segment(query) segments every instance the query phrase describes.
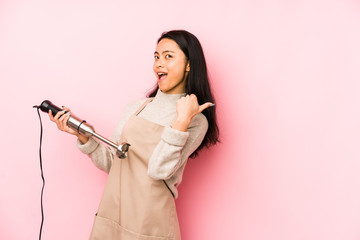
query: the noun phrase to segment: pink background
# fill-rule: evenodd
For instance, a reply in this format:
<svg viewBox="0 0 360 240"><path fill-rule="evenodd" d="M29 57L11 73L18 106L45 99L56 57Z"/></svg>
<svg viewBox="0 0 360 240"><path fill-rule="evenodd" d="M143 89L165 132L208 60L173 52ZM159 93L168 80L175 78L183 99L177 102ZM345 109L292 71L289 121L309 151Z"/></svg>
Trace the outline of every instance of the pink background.
<svg viewBox="0 0 360 240"><path fill-rule="evenodd" d="M89 1L1 0L0 5L0 41L1 117L0 218L0 239L37 239L40 225L40 198L41 182L38 153L40 128L37 113L32 107L48 98L56 104L70 107L75 114L93 124L99 133L109 138L127 102L143 96L155 83L152 65L156 41L162 32L171 29L187 29L199 38L205 51L217 105L222 144L202 152L198 159L190 161L186 169L177 204L183 239L305 240L351 240L360 239L360 13L360 2L355 0L255 1L164 1L117 1L113 0ZM58 131L46 116L42 114L44 127L43 150L43 164L46 181L44 197L45 222L42 239L87 239L101 196L107 175L94 167L88 158L77 150L74 137Z"/></svg>

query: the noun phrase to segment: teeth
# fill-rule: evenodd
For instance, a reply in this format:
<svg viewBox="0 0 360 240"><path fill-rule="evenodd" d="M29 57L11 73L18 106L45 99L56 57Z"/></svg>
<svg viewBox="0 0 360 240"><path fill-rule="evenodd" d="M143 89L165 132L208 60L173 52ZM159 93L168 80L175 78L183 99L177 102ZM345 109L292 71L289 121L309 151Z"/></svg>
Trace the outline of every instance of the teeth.
<svg viewBox="0 0 360 240"><path fill-rule="evenodd" d="M166 73L158 73L158 76L162 76L167 74Z"/></svg>

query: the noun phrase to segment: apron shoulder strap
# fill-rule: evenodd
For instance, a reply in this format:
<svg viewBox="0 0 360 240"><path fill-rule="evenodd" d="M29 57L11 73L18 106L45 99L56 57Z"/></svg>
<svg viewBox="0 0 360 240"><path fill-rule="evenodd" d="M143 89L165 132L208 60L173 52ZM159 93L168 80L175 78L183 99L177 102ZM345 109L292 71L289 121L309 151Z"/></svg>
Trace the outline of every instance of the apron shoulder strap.
<svg viewBox="0 0 360 240"><path fill-rule="evenodd" d="M145 108L147 104L153 100L153 98L150 98L146 100L139 108L134 114L136 116Z"/></svg>

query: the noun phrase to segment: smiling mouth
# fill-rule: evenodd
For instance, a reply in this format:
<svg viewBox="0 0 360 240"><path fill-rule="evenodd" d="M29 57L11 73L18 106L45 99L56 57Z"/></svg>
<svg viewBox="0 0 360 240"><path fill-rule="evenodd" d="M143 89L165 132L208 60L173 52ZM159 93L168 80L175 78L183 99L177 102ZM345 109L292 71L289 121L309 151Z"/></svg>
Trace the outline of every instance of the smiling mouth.
<svg viewBox="0 0 360 240"><path fill-rule="evenodd" d="M165 79L167 77L167 73L159 72L158 74L157 72L158 78L159 81Z"/></svg>

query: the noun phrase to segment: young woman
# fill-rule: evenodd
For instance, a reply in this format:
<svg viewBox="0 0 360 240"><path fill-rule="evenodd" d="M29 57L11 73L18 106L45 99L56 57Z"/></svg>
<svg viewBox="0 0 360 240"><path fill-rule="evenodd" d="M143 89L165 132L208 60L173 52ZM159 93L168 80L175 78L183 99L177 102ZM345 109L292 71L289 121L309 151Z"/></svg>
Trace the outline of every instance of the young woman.
<svg viewBox="0 0 360 240"><path fill-rule="evenodd" d="M135 239L150 240L177 240L181 239L174 198L178 197L177 188L181 181L185 165L189 157L195 157L200 149L216 144L218 140L219 131L216 122L214 101L209 84L205 59L200 43L194 35L186 31L180 30L164 32L158 40L154 56L153 70L157 79L157 85L147 98L136 101L128 105L112 137L113 141L118 144L125 142L131 144L127 157L123 159L117 158L114 151L106 147L95 139L82 136L67 126L68 115L59 113L54 117L49 113L50 119L56 123L59 129L77 136L79 149L90 156L96 166L109 173L103 196L95 220L90 239L120 239L131 240Z"/></svg>

